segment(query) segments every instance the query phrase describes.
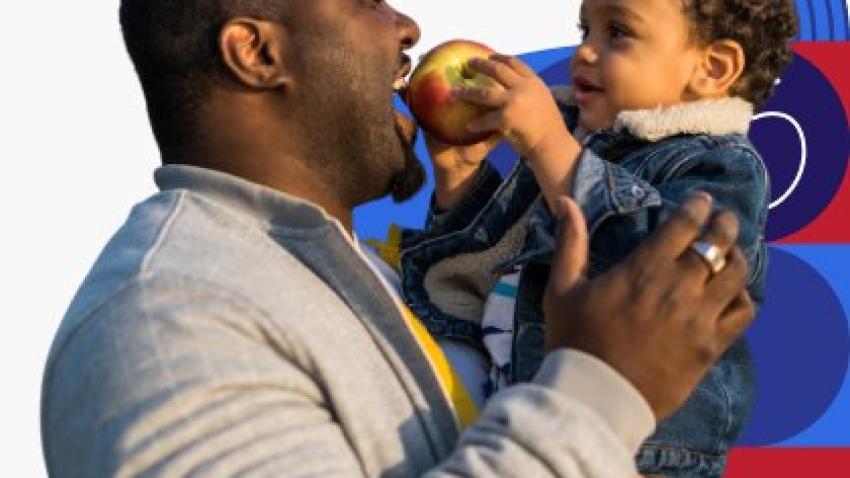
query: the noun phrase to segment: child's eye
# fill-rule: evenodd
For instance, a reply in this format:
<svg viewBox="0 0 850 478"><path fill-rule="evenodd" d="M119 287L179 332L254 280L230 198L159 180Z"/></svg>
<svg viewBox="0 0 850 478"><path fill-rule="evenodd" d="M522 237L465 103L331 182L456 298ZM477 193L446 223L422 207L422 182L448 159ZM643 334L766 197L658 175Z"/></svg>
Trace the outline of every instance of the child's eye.
<svg viewBox="0 0 850 478"><path fill-rule="evenodd" d="M626 27L618 23L611 23L608 29L610 38L615 40L624 39L632 36L631 31Z"/></svg>

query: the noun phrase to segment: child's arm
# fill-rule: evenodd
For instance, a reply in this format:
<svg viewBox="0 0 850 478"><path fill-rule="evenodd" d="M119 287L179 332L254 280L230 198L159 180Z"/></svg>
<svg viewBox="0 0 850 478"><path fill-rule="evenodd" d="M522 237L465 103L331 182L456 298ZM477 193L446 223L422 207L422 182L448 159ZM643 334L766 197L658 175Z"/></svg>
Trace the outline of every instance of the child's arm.
<svg viewBox="0 0 850 478"><path fill-rule="evenodd" d="M549 207L554 209L558 196L571 193L572 179L577 159L581 151L581 146L568 131L558 108L547 85L526 65L518 59L501 55L494 55L488 59L473 59L468 64L469 68L493 78L499 85L491 87L457 89L455 93L460 99L495 109L493 111L469 123L467 128L472 132L498 132L508 139L513 148L529 162Z"/></svg>
<svg viewBox="0 0 850 478"><path fill-rule="evenodd" d="M576 181L573 193L585 214L592 240L592 251L594 256L593 273L598 274L623 260L660 225L666 221L688 196L697 191L711 194L715 210L729 210L737 216L740 226L738 245L744 250L750 269L749 283L751 295L756 302L762 301L762 286L764 263L764 231L769 199L769 179L763 162L754 149L742 143L704 139L670 152L661 162L655 162L642 178L619 164L607 161L589 149L585 149L576 173Z"/></svg>

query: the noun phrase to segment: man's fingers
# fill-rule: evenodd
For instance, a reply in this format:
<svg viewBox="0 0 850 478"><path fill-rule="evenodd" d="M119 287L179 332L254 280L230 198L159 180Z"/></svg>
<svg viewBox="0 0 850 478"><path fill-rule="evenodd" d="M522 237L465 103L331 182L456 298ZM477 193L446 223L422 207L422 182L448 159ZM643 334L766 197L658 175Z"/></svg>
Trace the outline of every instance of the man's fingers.
<svg viewBox="0 0 850 478"><path fill-rule="evenodd" d="M553 292L558 293L571 289L584 280L584 272L587 264L589 251L589 239L584 217L577 203L569 197L563 196L558 199L556 214L559 218L559 224L557 242L550 274L549 287Z"/></svg>
<svg viewBox="0 0 850 478"><path fill-rule="evenodd" d="M636 249L632 259L640 263L655 263L659 261L668 261L676 260L699 236L705 223L710 218L712 199L708 194L699 192L686 199L669 220L660 226L647 240L643 245Z"/></svg>
<svg viewBox="0 0 850 478"><path fill-rule="evenodd" d="M723 264L726 260L726 256L736 243L739 232L739 223L734 213L727 210L718 213L713 216L701 237L697 240L696 247L689 247L679 259L679 263L687 270L694 270L698 279L704 282L713 276L713 266Z"/></svg>
<svg viewBox="0 0 850 478"><path fill-rule="evenodd" d="M740 249L735 247L727 254L725 267L718 273L709 279L703 295L705 311L712 318L718 317L729 304L745 289L748 273L748 267L746 259Z"/></svg>
<svg viewBox="0 0 850 478"><path fill-rule="evenodd" d="M736 298L723 313L717 325L717 335L718 345L725 349L741 336L755 318L755 307L751 298L746 291L741 291Z"/></svg>
<svg viewBox="0 0 850 478"><path fill-rule="evenodd" d="M476 72L481 73L491 78L504 87L509 89L516 85L521 78L519 74L506 64L504 63L488 59L478 58L473 58L466 63L469 70Z"/></svg>
<svg viewBox="0 0 850 478"><path fill-rule="evenodd" d="M506 104L508 99L506 90L498 85L491 87L467 88L463 87L457 88L453 90L453 95L458 98L464 101L486 107L493 108L499 108Z"/></svg>

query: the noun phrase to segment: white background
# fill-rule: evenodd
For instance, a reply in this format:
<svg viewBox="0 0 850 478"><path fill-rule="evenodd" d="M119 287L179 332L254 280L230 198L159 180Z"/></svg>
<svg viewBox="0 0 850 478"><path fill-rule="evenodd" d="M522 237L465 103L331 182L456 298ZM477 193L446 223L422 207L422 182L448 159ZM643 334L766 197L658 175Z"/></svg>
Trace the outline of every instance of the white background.
<svg viewBox="0 0 850 478"><path fill-rule="evenodd" d="M5 2L0 30L0 158L3 169L0 203L0 284L3 328L0 336L0 378L3 384L0 411L0 476L37 477L45 475L40 449L39 404L41 375L51 339L72 296L105 242L123 221L131 206L154 191L151 174L159 159L146 118L141 92L122 44L117 18L118 0ZM395 0L392 5L416 18L423 30L422 40L413 58L439 42L457 37L476 39L507 53L519 53L576 44L577 0L528 0L522 1L466 0L445 1Z"/></svg>

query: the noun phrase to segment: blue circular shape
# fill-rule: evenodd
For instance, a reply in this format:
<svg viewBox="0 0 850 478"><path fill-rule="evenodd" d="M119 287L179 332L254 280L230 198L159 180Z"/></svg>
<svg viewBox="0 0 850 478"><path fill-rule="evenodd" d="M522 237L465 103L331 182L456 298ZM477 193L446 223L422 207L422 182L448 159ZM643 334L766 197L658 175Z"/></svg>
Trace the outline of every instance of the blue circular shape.
<svg viewBox="0 0 850 478"><path fill-rule="evenodd" d="M850 334L844 310L832 287L812 266L790 253L771 247L769 251L770 264L767 279L766 301L747 336L752 351L758 386L750 419L738 445L751 446L772 445L794 437L819 420L835 399L843 383L850 358Z"/></svg>
<svg viewBox="0 0 850 478"><path fill-rule="evenodd" d="M766 228L767 240L776 240L798 231L808 225L829 205L840 186L846 169L850 140L847 125L847 119L839 97L826 77L804 57L795 54L793 64L785 74L773 97L764 107L764 112L776 112L789 115L802 127L807 147L806 166L800 182L787 199L772 210ZM782 197L791 187L801 163L801 142L791 122L774 118L764 118L753 122L749 136L766 162L772 184L772 202Z"/></svg>

